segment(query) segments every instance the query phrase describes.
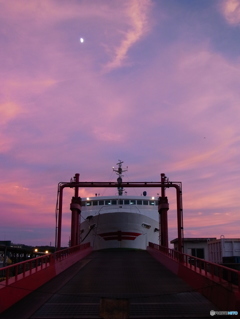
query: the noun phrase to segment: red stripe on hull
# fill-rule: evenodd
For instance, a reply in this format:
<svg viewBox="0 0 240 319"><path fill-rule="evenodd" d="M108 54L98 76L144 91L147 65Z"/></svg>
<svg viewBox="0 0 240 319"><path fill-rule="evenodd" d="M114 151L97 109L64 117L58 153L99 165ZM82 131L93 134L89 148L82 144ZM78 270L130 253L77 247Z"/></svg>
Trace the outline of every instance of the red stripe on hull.
<svg viewBox="0 0 240 319"><path fill-rule="evenodd" d="M125 240L135 240L137 236L141 235L141 233L129 232L124 232L118 231L116 232L112 232L99 234L103 239L108 241L109 240L116 240L120 241Z"/></svg>
<svg viewBox="0 0 240 319"><path fill-rule="evenodd" d="M110 240L119 240L118 237L103 237L103 239L107 241ZM127 237L125 236L120 239L122 240L134 240L137 238L135 237Z"/></svg>
<svg viewBox="0 0 240 319"><path fill-rule="evenodd" d="M111 232L99 234L99 235L103 237L105 236L118 235L120 232L122 236L123 235L137 236L141 235L141 233L129 232L124 232L119 231L115 232Z"/></svg>

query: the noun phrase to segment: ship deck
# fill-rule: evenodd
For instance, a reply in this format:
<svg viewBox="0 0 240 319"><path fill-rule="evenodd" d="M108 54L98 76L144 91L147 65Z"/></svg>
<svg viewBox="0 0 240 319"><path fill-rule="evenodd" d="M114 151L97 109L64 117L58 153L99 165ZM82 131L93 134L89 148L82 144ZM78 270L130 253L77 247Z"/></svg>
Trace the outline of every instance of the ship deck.
<svg viewBox="0 0 240 319"><path fill-rule="evenodd" d="M32 293L3 313L1 318L33 318L37 319L44 318L101 318L100 314L100 304L107 300L115 306L118 302L129 303L129 318L201 318L210 317L210 310L217 310L215 306L211 303L199 293L195 291L182 280L156 261L147 251L121 250L106 250L104 251L95 251L82 260L78 262L55 278ZM113 315L108 317L107 313L102 318L109 318L114 319Z"/></svg>

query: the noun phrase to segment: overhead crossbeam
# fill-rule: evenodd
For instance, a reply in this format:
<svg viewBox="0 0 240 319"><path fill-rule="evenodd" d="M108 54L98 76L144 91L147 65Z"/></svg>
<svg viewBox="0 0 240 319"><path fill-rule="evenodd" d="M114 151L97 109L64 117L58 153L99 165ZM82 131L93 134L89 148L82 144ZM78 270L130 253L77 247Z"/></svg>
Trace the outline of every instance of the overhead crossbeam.
<svg viewBox="0 0 240 319"><path fill-rule="evenodd" d="M82 188L88 187L99 188L103 188L108 187L117 188L120 184L116 182L65 182L60 182L59 185L64 188L66 187L73 188L77 187ZM169 181L164 183L158 182L122 182L121 185L122 187L126 187L126 188L130 187L134 188L143 187L160 187L164 186L165 188L174 187L180 187L181 183L179 182L169 182Z"/></svg>

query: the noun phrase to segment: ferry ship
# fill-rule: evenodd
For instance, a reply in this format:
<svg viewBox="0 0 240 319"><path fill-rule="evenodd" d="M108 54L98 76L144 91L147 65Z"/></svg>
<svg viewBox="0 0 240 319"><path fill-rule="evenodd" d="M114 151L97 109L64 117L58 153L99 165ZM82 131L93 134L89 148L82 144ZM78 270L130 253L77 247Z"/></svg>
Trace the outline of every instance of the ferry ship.
<svg viewBox="0 0 240 319"><path fill-rule="evenodd" d="M146 192L139 196L126 195L123 188L119 186L117 192L116 196L99 196L96 193L94 197L82 198L81 205L81 216L80 243L90 243L94 250L99 250L113 248L119 248L140 249L145 250L150 242L158 244L160 235L159 230L159 224L158 201L153 197L147 196ZM122 168L123 161L117 162L117 169L112 168L118 176L117 181L119 185L121 185L123 173L128 170Z"/></svg>

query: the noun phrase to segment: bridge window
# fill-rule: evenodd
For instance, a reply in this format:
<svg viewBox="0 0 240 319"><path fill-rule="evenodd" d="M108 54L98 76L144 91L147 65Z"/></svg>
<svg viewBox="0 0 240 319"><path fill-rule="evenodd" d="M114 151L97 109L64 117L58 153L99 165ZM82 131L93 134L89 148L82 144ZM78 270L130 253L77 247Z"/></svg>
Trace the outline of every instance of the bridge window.
<svg viewBox="0 0 240 319"><path fill-rule="evenodd" d="M121 205L125 204L126 205L148 205L158 205L158 201L154 200L142 200L128 199L122 200L124 199L120 199L118 200L115 199L111 200L101 200L97 201L97 200L90 201L90 200L80 202L82 207L87 206L107 205L117 205L117 204Z"/></svg>

